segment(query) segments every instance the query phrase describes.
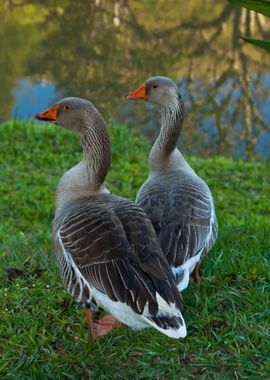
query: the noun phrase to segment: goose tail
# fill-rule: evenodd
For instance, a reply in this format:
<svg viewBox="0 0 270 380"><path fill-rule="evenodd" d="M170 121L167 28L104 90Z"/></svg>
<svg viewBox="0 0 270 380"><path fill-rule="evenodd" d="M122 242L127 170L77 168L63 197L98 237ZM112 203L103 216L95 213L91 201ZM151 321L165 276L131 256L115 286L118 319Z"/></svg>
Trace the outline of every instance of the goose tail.
<svg viewBox="0 0 270 380"><path fill-rule="evenodd" d="M178 291L180 292L187 288L189 281L190 275L194 269L196 265L200 261L202 253L202 249L196 255L190 258L182 265L178 267L171 267L177 286Z"/></svg>
<svg viewBox="0 0 270 380"><path fill-rule="evenodd" d="M184 319L180 310L174 303L167 303L162 297L158 295L157 299L159 308L158 312L154 317L148 314L145 318L149 324L157 330L161 332L171 338L177 339L186 337L187 333L186 325Z"/></svg>

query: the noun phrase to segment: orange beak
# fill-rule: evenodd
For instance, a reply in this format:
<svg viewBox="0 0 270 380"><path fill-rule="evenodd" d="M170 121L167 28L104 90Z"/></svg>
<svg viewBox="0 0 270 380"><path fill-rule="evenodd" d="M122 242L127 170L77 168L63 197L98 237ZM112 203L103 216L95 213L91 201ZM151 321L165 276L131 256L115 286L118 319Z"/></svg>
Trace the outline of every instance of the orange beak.
<svg viewBox="0 0 270 380"><path fill-rule="evenodd" d="M134 91L130 93L129 94L126 98L126 100L146 100L146 85L144 84L142 85Z"/></svg>
<svg viewBox="0 0 270 380"><path fill-rule="evenodd" d="M55 104L46 110L35 115L35 118L39 120L48 121L54 123L56 122L57 114L57 110L59 107L59 105L57 103Z"/></svg>

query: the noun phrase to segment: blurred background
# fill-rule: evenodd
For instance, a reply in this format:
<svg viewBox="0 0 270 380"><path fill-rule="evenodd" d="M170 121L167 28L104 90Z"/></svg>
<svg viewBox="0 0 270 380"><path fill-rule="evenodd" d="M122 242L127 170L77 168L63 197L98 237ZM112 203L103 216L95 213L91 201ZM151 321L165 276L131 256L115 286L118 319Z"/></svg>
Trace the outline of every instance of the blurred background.
<svg viewBox="0 0 270 380"><path fill-rule="evenodd" d="M151 140L156 136L159 124L159 115L156 108L142 102L135 103L122 100L127 93L143 83L151 75L167 75L176 80L183 95L188 111L181 143L186 153L194 153L204 157L216 155L232 156L241 158L270 159L270 78L269 71L270 55L242 41L238 36L243 35L259 38L270 38L270 23L264 16L230 4L223 0L194 0L190 1L166 0L1 0L0 9L0 122L13 118L27 119L64 96L78 96L91 100L108 120L138 128Z"/></svg>

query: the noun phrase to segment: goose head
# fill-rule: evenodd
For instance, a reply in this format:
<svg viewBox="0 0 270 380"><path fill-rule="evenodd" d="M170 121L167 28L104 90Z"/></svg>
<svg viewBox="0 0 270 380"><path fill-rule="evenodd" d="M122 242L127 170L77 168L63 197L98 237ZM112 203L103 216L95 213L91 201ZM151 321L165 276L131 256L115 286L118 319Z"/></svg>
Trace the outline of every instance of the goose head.
<svg viewBox="0 0 270 380"><path fill-rule="evenodd" d="M150 78L142 85L134 91L129 94L126 98L126 100L144 100L161 105L166 107L167 105L174 104L181 98L178 88L174 81L167 77L156 76Z"/></svg>
<svg viewBox="0 0 270 380"><path fill-rule="evenodd" d="M102 117L92 103L84 99L73 97L67 97L56 103L46 110L35 115L36 119L50 122L64 128L72 131L79 135L83 133L86 126L90 127L96 125L98 120L96 120Z"/></svg>

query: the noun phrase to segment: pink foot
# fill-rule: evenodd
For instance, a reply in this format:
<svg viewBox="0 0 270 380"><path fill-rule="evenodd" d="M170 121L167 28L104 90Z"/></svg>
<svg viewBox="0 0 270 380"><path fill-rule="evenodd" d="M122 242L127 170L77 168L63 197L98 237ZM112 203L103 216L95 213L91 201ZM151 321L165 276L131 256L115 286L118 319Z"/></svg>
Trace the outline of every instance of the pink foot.
<svg viewBox="0 0 270 380"><path fill-rule="evenodd" d="M118 327L122 324L110 315L106 315L102 318L99 320L94 320L93 316L93 312L87 309L85 309L86 314L90 331L93 339L94 341L98 338L106 335L114 328Z"/></svg>

